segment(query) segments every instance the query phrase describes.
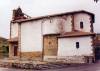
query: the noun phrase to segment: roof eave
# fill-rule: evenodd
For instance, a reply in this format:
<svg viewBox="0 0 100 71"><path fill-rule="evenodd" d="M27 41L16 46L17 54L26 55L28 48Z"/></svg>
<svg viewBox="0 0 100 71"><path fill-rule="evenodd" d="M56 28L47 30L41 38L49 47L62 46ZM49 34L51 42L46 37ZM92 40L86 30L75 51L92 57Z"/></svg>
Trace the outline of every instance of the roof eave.
<svg viewBox="0 0 100 71"><path fill-rule="evenodd" d="M94 14L84 10L79 10L81 11L75 11L62 13L49 15L37 17L32 18L28 19L13 20L10 22L15 23L20 23L29 21L36 20L49 17L58 16L64 15L67 14L65 15L71 14L82 13L86 13L92 16L94 16Z"/></svg>

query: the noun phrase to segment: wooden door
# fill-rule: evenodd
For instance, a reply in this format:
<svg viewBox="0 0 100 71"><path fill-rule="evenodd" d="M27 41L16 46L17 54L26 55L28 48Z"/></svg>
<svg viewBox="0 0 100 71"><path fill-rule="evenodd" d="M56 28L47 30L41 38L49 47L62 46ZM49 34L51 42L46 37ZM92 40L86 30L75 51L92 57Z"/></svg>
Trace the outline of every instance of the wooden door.
<svg viewBox="0 0 100 71"><path fill-rule="evenodd" d="M18 52L18 46L16 45L14 45L14 56L17 56Z"/></svg>
<svg viewBox="0 0 100 71"><path fill-rule="evenodd" d="M57 37L53 35L47 35L49 36L44 36L44 56L57 56L57 52L58 48L57 49L58 44Z"/></svg>

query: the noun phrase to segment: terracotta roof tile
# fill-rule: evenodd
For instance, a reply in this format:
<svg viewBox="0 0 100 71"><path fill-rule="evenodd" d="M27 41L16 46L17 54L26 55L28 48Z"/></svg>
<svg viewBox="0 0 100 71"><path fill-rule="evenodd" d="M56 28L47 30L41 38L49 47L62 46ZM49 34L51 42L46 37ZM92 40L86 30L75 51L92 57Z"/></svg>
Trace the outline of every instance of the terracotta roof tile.
<svg viewBox="0 0 100 71"><path fill-rule="evenodd" d="M94 14L84 10L79 10L81 11L75 11L62 13L54 14L42 16L30 18L31 19L21 19L13 21L10 22L16 22L20 23L21 22L25 22L34 20L39 19L50 17L63 15L75 14L80 13L84 13L94 16Z"/></svg>
<svg viewBox="0 0 100 71"><path fill-rule="evenodd" d="M95 33L87 32L78 31L74 31L72 32L67 32L59 36L59 38L68 37L75 37L84 36L95 35Z"/></svg>

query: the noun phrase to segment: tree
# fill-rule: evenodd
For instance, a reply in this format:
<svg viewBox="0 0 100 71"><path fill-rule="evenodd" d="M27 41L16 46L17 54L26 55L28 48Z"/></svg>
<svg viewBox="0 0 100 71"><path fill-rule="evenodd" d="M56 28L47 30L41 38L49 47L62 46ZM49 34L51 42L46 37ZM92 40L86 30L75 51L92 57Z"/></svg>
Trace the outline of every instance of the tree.
<svg viewBox="0 0 100 71"><path fill-rule="evenodd" d="M100 0L95 0L93 1L97 3L99 1Z"/></svg>

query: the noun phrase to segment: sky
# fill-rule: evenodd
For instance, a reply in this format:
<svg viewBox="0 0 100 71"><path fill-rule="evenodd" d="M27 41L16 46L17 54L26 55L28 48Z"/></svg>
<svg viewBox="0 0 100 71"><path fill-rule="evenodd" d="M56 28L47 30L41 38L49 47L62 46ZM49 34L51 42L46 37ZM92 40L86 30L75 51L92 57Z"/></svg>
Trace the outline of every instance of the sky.
<svg viewBox="0 0 100 71"><path fill-rule="evenodd" d="M94 30L96 33L100 33L99 22L100 24L100 1L97 3L96 3L92 0L0 0L0 36L2 37L9 38L10 28L10 22L12 18L12 10L18 8L20 6L22 8L23 12L27 14L32 17L35 17L40 16L53 14L67 12L73 11L84 10L91 12L95 14L95 18L96 22L94 24Z"/></svg>

